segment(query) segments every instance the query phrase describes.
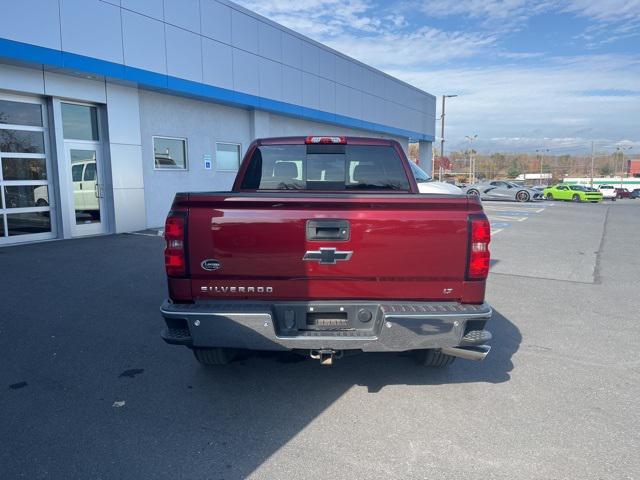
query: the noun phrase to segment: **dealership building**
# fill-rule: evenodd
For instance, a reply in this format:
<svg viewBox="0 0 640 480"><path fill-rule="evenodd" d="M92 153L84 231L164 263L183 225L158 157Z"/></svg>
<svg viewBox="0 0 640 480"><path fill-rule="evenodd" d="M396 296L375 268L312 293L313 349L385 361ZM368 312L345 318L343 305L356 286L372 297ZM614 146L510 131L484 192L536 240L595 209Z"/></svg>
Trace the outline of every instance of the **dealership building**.
<svg viewBox="0 0 640 480"><path fill-rule="evenodd" d="M346 135L396 138L406 150L409 142L419 142L420 164L430 172L435 123L435 97L226 0L10 0L3 2L0 41L0 245L51 239L133 231L161 226L176 191L209 191L230 189L242 156L254 137L300 135Z"/></svg>

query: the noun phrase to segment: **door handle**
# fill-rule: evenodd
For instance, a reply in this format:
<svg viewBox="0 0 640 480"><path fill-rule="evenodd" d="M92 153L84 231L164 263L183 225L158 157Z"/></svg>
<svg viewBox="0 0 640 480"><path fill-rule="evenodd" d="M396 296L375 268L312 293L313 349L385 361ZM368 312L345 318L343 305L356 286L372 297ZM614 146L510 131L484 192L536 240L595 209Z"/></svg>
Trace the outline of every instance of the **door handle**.
<svg viewBox="0 0 640 480"><path fill-rule="evenodd" d="M340 240L345 241L350 239L350 225L348 221L344 220L326 220L308 220L306 226L306 235L308 240L314 240L318 241L327 240Z"/></svg>

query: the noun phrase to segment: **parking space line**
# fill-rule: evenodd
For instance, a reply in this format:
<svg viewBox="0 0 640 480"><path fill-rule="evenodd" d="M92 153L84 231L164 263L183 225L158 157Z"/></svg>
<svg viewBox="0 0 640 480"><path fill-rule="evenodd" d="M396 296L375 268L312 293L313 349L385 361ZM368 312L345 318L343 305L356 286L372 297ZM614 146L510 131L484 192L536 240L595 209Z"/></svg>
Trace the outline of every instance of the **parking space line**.
<svg viewBox="0 0 640 480"><path fill-rule="evenodd" d="M486 213L491 214L495 212L496 215L508 217L528 217L532 215L535 215L535 212L512 211L508 210L490 210Z"/></svg>
<svg viewBox="0 0 640 480"><path fill-rule="evenodd" d="M491 225L491 234L496 235L505 229L510 227L513 222L523 222L530 218L542 213L545 209L553 204L548 202L531 204L523 204L517 203L513 204L509 204L505 202L483 202L483 207Z"/></svg>
<svg viewBox="0 0 640 480"><path fill-rule="evenodd" d="M488 214L489 219L495 219L501 221L505 221L509 222L514 221L522 221L527 219L529 217L520 217L510 216L496 215Z"/></svg>
<svg viewBox="0 0 640 480"><path fill-rule="evenodd" d="M493 202L483 201L483 207L502 208L513 208L531 209L531 210L540 208L541 206L544 208L555 205L554 203L540 202L533 203L527 204L528 203L508 202Z"/></svg>
<svg viewBox="0 0 640 480"><path fill-rule="evenodd" d="M511 226L509 222L499 221L495 222L490 218L489 220L492 227L499 228Z"/></svg>

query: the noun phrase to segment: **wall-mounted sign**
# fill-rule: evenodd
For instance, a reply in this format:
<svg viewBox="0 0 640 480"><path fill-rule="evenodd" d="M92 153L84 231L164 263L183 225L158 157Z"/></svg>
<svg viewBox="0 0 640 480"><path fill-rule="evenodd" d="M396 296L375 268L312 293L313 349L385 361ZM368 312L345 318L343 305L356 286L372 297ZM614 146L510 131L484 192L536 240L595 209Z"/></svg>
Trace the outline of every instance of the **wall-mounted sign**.
<svg viewBox="0 0 640 480"><path fill-rule="evenodd" d="M212 168L212 156L209 154L204 154L203 156L204 168L207 170L211 170Z"/></svg>

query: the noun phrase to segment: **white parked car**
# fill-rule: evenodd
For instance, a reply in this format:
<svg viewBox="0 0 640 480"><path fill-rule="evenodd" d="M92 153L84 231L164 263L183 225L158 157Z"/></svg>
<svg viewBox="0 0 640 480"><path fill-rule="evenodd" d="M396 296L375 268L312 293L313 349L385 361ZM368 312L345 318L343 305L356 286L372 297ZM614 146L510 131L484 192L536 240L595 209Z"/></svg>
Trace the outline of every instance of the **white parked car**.
<svg viewBox="0 0 640 480"><path fill-rule="evenodd" d="M460 195L464 193L459 187L445 182L441 182L433 180L432 177L427 174L417 165L411 161L409 163L413 174L416 180L418 187L420 193L445 194L456 194Z"/></svg>
<svg viewBox="0 0 640 480"><path fill-rule="evenodd" d="M616 200L617 195L616 188L612 185L600 185L596 188L602 193L604 199L608 199L614 201Z"/></svg>

